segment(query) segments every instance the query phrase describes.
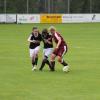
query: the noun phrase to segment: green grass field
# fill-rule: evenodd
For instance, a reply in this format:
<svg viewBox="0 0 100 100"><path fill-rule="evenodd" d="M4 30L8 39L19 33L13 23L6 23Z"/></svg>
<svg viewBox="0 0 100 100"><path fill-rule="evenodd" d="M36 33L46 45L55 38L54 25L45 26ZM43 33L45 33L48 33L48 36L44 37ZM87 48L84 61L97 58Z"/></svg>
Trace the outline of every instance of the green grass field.
<svg viewBox="0 0 100 100"><path fill-rule="evenodd" d="M69 47L69 51L67 55L65 56L65 60L70 64L71 70L69 73L65 73L62 71L62 67L60 64L56 63L56 72L50 72L48 71L48 67L46 66L43 72L38 71L34 72L31 71L31 64L29 56L28 46L27 39L31 30L34 25L34 24L18 24L20 25L12 24L0 24L0 100L100 100L100 43L100 23L92 23L90 24L54 24L57 28L59 32L62 32L62 34L65 38L68 43ZM50 26L50 24L35 24L35 26L37 26L41 29ZM42 47L39 56L39 62L38 66L40 66L42 57Z"/></svg>

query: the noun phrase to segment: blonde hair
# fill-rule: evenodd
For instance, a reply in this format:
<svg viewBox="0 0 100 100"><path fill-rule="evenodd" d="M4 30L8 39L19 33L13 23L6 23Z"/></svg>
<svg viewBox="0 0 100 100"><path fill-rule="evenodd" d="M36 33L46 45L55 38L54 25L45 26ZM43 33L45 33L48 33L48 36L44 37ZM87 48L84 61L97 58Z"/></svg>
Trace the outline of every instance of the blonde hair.
<svg viewBox="0 0 100 100"><path fill-rule="evenodd" d="M49 32L51 30L55 30L57 29L53 26L50 26L49 28Z"/></svg>

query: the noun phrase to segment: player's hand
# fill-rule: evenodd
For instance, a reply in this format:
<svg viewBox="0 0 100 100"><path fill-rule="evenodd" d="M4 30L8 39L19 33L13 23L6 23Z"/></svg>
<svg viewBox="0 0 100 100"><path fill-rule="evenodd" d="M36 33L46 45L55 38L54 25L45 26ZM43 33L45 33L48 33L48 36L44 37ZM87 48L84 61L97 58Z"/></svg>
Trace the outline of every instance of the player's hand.
<svg viewBox="0 0 100 100"><path fill-rule="evenodd" d="M60 48L58 47L57 45L56 49Z"/></svg>
<svg viewBox="0 0 100 100"><path fill-rule="evenodd" d="M58 48L56 48L55 47L54 52L58 52Z"/></svg>
<svg viewBox="0 0 100 100"><path fill-rule="evenodd" d="M46 44L47 42L49 41L45 39L46 40L44 40Z"/></svg>
<svg viewBox="0 0 100 100"><path fill-rule="evenodd" d="M52 39L53 38L49 38L47 39L48 41Z"/></svg>
<svg viewBox="0 0 100 100"><path fill-rule="evenodd" d="M34 43L36 43L36 40L31 41Z"/></svg>

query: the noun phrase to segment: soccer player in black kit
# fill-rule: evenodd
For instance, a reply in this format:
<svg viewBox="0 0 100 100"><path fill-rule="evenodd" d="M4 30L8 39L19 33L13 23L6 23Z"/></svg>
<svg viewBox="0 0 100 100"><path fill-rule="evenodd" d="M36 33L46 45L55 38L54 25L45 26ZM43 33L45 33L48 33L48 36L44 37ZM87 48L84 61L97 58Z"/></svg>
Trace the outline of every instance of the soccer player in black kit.
<svg viewBox="0 0 100 100"><path fill-rule="evenodd" d="M41 66L39 70L41 70L42 71L46 63L49 67L51 71L52 70L51 67L50 63L49 62L48 57L52 54L53 50L53 47L52 36L49 34L47 29L45 29L41 32L43 33L41 34L44 45L43 56L44 56L42 62Z"/></svg>
<svg viewBox="0 0 100 100"><path fill-rule="evenodd" d="M38 62L38 54L40 47L40 43L42 39L41 34L40 35L39 31L37 27L33 27L32 32L28 39L29 44L30 43L29 47L30 51L30 56L32 60L32 71L36 70L36 66Z"/></svg>

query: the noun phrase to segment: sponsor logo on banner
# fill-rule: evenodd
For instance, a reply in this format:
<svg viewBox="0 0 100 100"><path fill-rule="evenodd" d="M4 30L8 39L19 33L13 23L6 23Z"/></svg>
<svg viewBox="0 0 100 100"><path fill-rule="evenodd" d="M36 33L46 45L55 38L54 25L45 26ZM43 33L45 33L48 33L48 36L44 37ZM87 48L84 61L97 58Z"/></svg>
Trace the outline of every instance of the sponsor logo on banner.
<svg viewBox="0 0 100 100"><path fill-rule="evenodd" d="M40 17L41 23L62 23L62 15L60 14L41 14Z"/></svg>
<svg viewBox="0 0 100 100"><path fill-rule="evenodd" d="M6 20L5 14L0 14L0 23L4 23Z"/></svg>
<svg viewBox="0 0 100 100"><path fill-rule="evenodd" d="M16 21L16 14L0 14L0 22L3 23L15 23Z"/></svg>
<svg viewBox="0 0 100 100"><path fill-rule="evenodd" d="M100 22L100 14L93 14L92 17L92 22Z"/></svg>
<svg viewBox="0 0 100 100"><path fill-rule="evenodd" d="M28 14L30 15L24 14L18 14L17 17L17 23L40 23L40 15L36 14Z"/></svg>
<svg viewBox="0 0 100 100"><path fill-rule="evenodd" d="M16 14L6 14L6 23L15 23L16 21Z"/></svg>
<svg viewBox="0 0 100 100"><path fill-rule="evenodd" d="M28 18L26 17L24 16L26 15L18 15L17 18L19 23L27 22Z"/></svg>
<svg viewBox="0 0 100 100"><path fill-rule="evenodd" d="M64 14L62 17L62 23L72 23L85 22L91 22L92 14Z"/></svg>

